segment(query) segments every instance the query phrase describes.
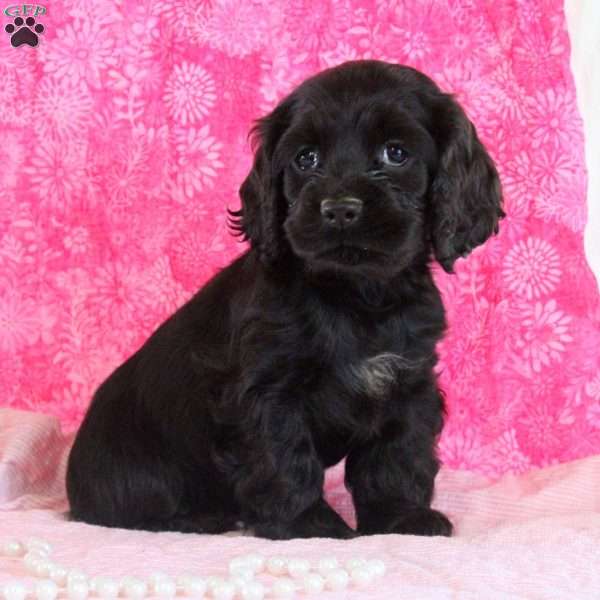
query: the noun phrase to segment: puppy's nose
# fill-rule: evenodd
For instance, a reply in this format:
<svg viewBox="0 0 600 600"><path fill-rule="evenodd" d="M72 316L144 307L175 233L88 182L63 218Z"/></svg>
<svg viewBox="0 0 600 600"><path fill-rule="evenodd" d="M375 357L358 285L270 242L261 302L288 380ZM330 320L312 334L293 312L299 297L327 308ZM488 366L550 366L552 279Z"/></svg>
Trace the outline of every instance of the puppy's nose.
<svg viewBox="0 0 600 600"><path fill-rule="evenodd" d="M339 229L349 227L357 222L362 211L363 206L363 202L359 199L351 197L346 197L337 200L331 199L326 199L321 202L320 209L323 219L324 224Z"/></svg>

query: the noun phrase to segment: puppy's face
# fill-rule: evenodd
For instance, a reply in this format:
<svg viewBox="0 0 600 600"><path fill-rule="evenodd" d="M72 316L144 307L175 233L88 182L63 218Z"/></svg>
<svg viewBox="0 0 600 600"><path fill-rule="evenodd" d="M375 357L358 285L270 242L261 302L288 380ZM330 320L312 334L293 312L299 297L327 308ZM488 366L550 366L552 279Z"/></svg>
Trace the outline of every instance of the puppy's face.
<svg viewBox="0 0 600 600"><path fill-rule="evenodd" d="M278 143L274 156L283 166L283 194L287 208L283 226L293 252L305 260L313 270L343 270L376 276L402 269L427 252L426 211L426 195L429 185L429 172L436 159L436 144L419 119L418 103L407 95L397 94L393 99L389 97L389 85L386 81L376 89L371 82L355 78L345 82L327 78L315 91L309 90L298 104L290 125Z"/></svg>
<svg viewBox="0 0 600 600"><path fill-rule="evenodd" d="M425 76L409 68L372 61L359 61L328 70L305 82L257 125L261 143L252 172L240 190L243 204L239 227L266 256L276 257L284 246L298 257L313 271L331 271L383 280L417 263L425 264L433 253L446 270L451 271L454 260L485 240L495 229L502 214L500 188L494 165L477 138L475 130L458 105Z"/></svg>

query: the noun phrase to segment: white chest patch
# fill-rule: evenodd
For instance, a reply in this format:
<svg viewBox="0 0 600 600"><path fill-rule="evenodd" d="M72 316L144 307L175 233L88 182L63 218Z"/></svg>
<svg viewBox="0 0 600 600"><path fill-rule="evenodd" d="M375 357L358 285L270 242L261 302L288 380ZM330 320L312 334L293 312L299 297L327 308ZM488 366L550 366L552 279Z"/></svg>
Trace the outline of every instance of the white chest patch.
<svg viewBox="0 0 600 600"><path fill-rule="evenodd" d="M356 386L363 393L378 397L384 396L395 381L399 370L410 367L411 363L406 359L400 355L391 353L383 353L368 358L358 365L352 367L352 372L356 382Z"/></svg>

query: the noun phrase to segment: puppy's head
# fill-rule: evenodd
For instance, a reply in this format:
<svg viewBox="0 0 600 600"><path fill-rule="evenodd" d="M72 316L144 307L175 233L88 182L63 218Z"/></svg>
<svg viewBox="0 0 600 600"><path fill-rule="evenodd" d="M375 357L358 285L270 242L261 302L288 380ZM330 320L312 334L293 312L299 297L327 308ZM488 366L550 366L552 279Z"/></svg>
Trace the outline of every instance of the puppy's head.
<svg viewBox="0 0 600 600"><path fill-rule="evenodd" d="M494 164L478 139L473 125L452 97L441 92L430 79L413 69L374 61L357 61L328 70L304 82L269 115L259 121L254 131L258 144L253 168L241 188L242 209L234 214L234 226L249 239L266 263L273 263L291 251L312 270L338 272L384 279L420 261L425 265L432 253L445 270L451 273L455 260L486 240L497 229L502 213L500 184Z"/></svg>

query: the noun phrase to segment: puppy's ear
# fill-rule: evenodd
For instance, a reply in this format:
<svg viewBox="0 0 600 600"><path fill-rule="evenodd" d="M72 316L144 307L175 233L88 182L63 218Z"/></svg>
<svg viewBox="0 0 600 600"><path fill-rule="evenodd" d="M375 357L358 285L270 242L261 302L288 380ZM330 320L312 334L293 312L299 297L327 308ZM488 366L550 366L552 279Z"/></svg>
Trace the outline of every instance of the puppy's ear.
<svg viewBox="0 0 600 600"><path fill-rule="evenodd" d="M440 153L439 163L430 188L429 203L431 235L435 257L447 273L452 273L455 260L460 256L464 257L498 230L498 220L505 216L502 207L502 195L498 173L492 160L479 140L474 126L459 105L448 95L439 93L434 101L433 131Z"/></svg>
<svg viewBox="0 0 600 600"><path fill-rule="evenodd" d="M282 169L274 164L273 157L277 143L289 124L291 101L286 99L270 114L259 120L251 132L252 144L255 151L253 167L240 188L241 207L240 211L230 211L230 228L250 242L252 246L258 250L261 260L267 264L274 264L283 252L283 230L282 225L285 218L285 203L281 190L281 177Z"/></svg>

